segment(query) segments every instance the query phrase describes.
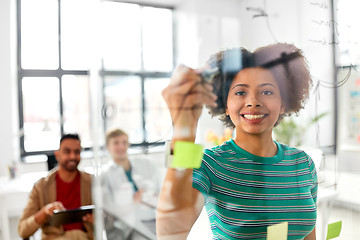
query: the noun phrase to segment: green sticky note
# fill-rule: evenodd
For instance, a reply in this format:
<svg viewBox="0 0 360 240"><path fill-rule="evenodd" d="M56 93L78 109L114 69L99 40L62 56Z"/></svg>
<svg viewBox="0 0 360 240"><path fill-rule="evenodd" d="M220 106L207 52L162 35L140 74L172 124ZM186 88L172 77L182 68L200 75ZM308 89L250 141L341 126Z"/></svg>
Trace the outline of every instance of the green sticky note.
<svg viewBox="0 0 360 240"><path fill-rule="evenodd" d="M342 221L339 221L334 223L328 224L327 235L326 240L335 238L339 236L341 231L342 223Z"/></svg>
<svg viewBox="0 0 360 240"><path fill-rule="evenodd" d="M180 141L176 141L174 147L174 156L173 161L171 167L174 168L185 168L190 169L194 168L198 168L202 165L201 164L203 153L203 146L201 145L195 144L191 142Z"/></svg>
<svg viewBox="0 0 360 240"><path fill-rule="evenodd" d="M270 226L267 227L267 240L287 240L288 230L288 222L284 222Z"/></svg>

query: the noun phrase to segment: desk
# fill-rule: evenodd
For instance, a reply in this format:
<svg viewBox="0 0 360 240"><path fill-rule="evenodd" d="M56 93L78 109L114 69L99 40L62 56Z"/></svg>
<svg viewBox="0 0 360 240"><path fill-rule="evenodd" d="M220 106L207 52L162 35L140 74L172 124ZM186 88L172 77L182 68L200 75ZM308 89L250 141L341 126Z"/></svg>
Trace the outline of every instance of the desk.
<svg viewBox="0 0 360 240"><path fill-rule="evenodd" d="M17 178L13 179L4 178L0 178L0 207L2 240L6 240L11 239L9 220L10 217L17 217L21 216L23 210L28 200L29 194L35 182L42 177L46 176L48 172L38 172L34 173L30 173L22 175Z"/></svg>
<svg viewBox="0 0 360 240"><path fill-rule="evenodd" d="M155 240L156 236L154 232L155 231L155 224L150 224L150 227L143 222L145 221L156 223L155 222L156 209L143 204L135 204L125 208L113 205L114 206L104 205L103 208L105 213L109 216L116 218L109 223L113 226L108 226L111 234L115 234L117 239L123 239L118 237L123 234L126 239L131 236L132 240L144 239L151 240ZM112 231L115 229L119 229L114 232ZM154 228L152 230L149 229Z"/></svg>

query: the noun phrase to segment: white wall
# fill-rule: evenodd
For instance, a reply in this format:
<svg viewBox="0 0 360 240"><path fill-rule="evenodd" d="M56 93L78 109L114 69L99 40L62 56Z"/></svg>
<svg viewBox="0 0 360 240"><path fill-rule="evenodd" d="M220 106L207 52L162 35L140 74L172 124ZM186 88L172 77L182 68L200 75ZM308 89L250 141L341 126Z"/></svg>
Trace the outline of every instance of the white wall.
<svg viewBox="0 0 360 240"><path fill-rule="evenodd" d="M15 23L16 17L15 13L16 1L14 0L0 0L0 30L1 34L0 43L0 105L1 112L0 123L0 132L1 136L0 141L0 176L8 175L8 171L7 167L13 160L18 161L19 159L19 147L16 135L18 126L18 107L17 100L16 65L16 54L15 50L16 44L16 21Z"/></svg>

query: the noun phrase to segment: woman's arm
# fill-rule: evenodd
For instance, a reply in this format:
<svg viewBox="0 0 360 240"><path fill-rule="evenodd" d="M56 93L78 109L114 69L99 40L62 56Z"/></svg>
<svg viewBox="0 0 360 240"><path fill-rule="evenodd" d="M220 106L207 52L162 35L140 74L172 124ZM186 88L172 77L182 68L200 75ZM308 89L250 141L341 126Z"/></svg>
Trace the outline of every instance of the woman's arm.
<svg viewBox="0 0 360 240"><path fill-rule="evenodd" d="M174 169L168 169L160 196L158 204L156 224L157 235L157 239L186 239L193 225L200 214L204 204L204 197L199 191L192 187L192 170L188 169L180 172Z"/></svg>
<svg viewBox="0 0 360 240"><path fill-rule="evenodd" d="M305 240L316 240L316 227L314 227L313 231L307 236L303 239Z"/></svg>
<svg viewBox="0 0 360 240"><path fill-rule="evenodd" d="M193 169L178 170L169 168L167 172L159 198L158 204L156 226L157 224L157 239L186 239L191 228L201 212L204 202L204 198L200 192L192 187L192 181ZM172 120L174 132L172 142L172 150L176 141L180 141L195 142L196 132L199 117L200 117L203 105L216 106L215 102L217 98L212 92L212 85L203 82L196 71L180 64L175 70L171 78L169 85L163 90L162 94L168 106Z"/></svg>

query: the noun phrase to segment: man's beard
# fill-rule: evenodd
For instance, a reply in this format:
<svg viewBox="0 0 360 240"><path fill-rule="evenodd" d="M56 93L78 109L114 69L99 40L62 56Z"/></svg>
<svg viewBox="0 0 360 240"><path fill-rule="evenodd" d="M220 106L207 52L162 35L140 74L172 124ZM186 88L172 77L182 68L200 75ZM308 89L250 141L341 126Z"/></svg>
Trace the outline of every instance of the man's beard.
<svg viewBox="0 0 360 240"><path fill-rule="evenodd" d="M64 162L61 164L62 168L63 168L67 171L72 172L77 171L77 167L79 163L78 161L74 160L71 160ZM75 164L72 164L73 163Z"/></svg>

